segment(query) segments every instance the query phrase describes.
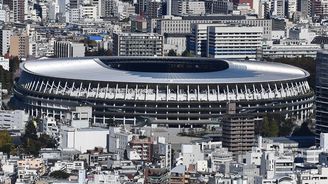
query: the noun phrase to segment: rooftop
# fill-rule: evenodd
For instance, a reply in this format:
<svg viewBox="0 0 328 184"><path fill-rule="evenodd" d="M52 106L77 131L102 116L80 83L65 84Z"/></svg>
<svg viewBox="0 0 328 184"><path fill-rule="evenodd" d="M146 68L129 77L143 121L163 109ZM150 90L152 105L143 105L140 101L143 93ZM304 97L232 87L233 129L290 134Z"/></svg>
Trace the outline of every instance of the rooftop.
<svg viewBox="0 0 328 184"><path fill-rule="evenodd" d="M299 68L288 65L277 63L253 61L231 61L205 58L171 57L102 57L98 58L79 58L51 59L25 62L21 64L21 69L31 74L47 77L56 78L89 81L111 82L159 84L202 84L253 83L283 81L287 81L305 78L309 76L309 73Z"/></svg>

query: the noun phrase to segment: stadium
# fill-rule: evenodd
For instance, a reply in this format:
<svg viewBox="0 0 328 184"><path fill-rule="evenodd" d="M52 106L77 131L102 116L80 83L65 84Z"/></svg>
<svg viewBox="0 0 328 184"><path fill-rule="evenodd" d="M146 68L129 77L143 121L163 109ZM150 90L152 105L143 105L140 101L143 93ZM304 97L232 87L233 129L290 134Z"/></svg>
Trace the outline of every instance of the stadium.
<svg viewBox="0 0 328 184"><path fill-rule="evenodd" d="M242 114L255 114L259 119L264 113L275 112L300 121L308 117L312 110L314 97L307 81L309 75L306 71L292 66L276 63L249 61L230 61L206 58L160 57L98 57L100 58L52 59L25 62L20 65L21 73L20 78L15 82L13 102L16 108L24 109L33 116L47 115L59 118L65 115L67 111L77 106L92 106L94 123L136 123L139 118L150 118L152 123L174 126L179 125L196 125L217 123L219 118L227 114L229 106L233 107L233 113Z"/></svg>

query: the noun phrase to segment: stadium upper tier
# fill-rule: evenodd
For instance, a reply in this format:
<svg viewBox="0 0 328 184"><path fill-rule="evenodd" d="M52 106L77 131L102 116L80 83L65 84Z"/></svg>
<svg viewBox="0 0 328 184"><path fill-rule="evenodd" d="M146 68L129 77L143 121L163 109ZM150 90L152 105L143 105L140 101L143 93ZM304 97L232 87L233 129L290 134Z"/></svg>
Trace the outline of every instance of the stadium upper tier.
<svg viewBox="0 0 328 184"><path fill-rule="evenodd" d="M42 62L39 61L23 63L21 67L23 71L40 76L55 78L79 80L92 81L114 82L135 83L187 84L192 83L198 84L237 83L251 83L281 81L294 80L305 78L310 75L307 72L298 68L291 66L277 63L261 62L263 63L253 62L227 61L213 59L195 58L185 58L135 57L110 57L112 58L66 59L53 59Z"/></svg>
<svg viewBox="0 0 328 184"><path fill-rule="evenodd" d="M293 66L275 63L248 61L228 61L204 58L158 57L102 57L100 58L54 59L26 62L21 64L21 74L19 80L15 83L13 103L16 107L24 109L32 115L37 116L44 114L61 117L68 111L77 106L86 105L93 107L93 116L95 122L109 123L113 121L131 122L136 123L139 116L146 116L152 119L154 123L165 124L194 124L217 123L218 118L227 113L227 104L235 103L235 113L256 113L259 118L265 113L274 112L301 120L308 117L312 111L313 101L313 93L307 81L308 72Z"/></svg>

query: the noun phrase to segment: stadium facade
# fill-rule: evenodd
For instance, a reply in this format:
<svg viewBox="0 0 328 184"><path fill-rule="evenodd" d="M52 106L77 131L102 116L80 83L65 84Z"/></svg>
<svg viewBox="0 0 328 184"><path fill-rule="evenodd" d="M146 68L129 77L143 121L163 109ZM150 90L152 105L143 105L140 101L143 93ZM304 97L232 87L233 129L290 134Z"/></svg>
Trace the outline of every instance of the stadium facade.
<svg viewBox="0 0 328 184"><path fill-rule="evenodd" d="M227 113L227 107L234 106L234 112L240 114L251 113L260 119L264 113L275 112L300 120L307 118L312 111L314 97L307 81L308 72L292 66L275 63L248 61L229 61L205 58L149 57L105 57L101 58L53 59L42 61L35 61L25 62L20 65L21 71L20 77L15 84L13 102L16 107L24 109L34 116L46 115L58 117L64 116L66 112L75 107L83 105L92 106L94 123L108 123L113 122L135 123L140 117L152 118L152 123L162 124L179 125L207 124L216 123L218 119Z"/></svg>

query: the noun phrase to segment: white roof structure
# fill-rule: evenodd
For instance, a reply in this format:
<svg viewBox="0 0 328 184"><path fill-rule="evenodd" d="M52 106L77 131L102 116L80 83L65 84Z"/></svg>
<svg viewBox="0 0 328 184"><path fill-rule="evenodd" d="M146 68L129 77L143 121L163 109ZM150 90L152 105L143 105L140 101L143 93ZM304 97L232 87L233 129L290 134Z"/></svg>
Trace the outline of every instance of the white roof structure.
<svg viewBox="0 0 328 184"><path fill-rule="evenodd" d="M164 57L103 57L99 58L55 59L50 59L42 61L32 61L21 63L21 69L33 75L55 78L90 81L111 82L137 83L172 84L211 84L248 83L275 82L280 81L285 81L301 79L308 77L309 73L302 69L288 65L277 63L254 61L225 61L216 59L200 58ZM146 67L150 65L155 66L159 63L158 67L165 65L175 64L192 64L197 68L199 63L200 65L204 62L209 65L205 67L212 67L212 63L215 65L223 65L227 66L216 70L212 68L194 72L190 71L185 72L184 69L172 71L156 71L162 69L156 68L153 73L151 70L143 71L136 69L128 70L119 68L120 65L133 64L128 68L133 68L133 66L143 65Z"/></svg>

